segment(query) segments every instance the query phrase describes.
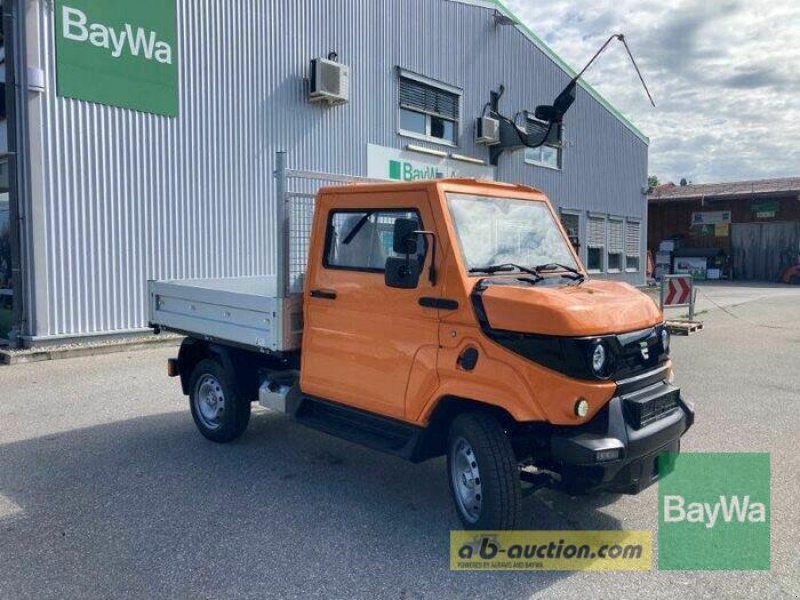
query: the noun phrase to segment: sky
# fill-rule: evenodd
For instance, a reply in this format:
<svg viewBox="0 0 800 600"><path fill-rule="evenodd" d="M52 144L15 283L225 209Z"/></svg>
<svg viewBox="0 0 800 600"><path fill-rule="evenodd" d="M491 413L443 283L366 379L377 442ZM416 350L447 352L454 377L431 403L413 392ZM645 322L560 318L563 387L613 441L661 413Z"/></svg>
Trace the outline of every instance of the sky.
<svg viewBox="0 0 800 600"><path fill-rule="evenodd" d="M599 0L535 2L531 0L505 0L506 5L574 69L579 70L612 33L624 33L655 100L656 108L652 108L621 44L615 41L585 75L587 81L650 138L650 174L658 176L661 182L687 180L697 184L800 175L800 0L772 0L768 2L744 2L740 0Z"/></svg>

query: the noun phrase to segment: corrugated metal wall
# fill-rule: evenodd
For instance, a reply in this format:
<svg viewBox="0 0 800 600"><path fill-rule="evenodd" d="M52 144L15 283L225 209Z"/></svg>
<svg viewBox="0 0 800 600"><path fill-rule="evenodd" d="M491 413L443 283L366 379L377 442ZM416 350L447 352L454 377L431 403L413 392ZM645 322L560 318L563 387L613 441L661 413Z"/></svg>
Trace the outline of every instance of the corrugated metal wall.
<svg viewBox="0 0 800 600"><path fill-rule="evenodd" d="M31 333L35 338L134 329L146 325L146 279L154 278L215 277L270 273L275 267L269 215L274 197L274 152L286 149L290 167L366 176L366 144L371 143L402 148L409 140L397 136L397 65L464 89L464 112L459 153L487 158L487 151L472 144L472 121L500 82L508 88L500 106L506 114L551 101L569 78L514 27L495 27L491 10L444 0L195 0L178 0L180 117L173 119L56 97L52 2L40 1L38 18L29 34L37 39L48 90L31 102L40 103L41 127L30 132L42 145L42 168L31 167L42 186L42 219L36 244L43 244L46 261L35 265L38 280L46 283L46 310L33 315ZM646 144L582 89L568 120L562 172L524 165L522 153L501 158L498 179L538 185L561 206L645 219ZM330 108L306 102L308 60L332 51L352 69L352 102Z"/></svg>

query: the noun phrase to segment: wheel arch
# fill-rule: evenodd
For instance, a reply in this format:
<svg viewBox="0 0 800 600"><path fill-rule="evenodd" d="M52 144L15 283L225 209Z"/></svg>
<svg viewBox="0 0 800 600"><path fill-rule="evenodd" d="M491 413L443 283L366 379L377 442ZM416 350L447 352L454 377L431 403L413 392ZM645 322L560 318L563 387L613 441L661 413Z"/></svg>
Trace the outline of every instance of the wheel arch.
<svg viewBox="0 0 800 600"><path fill-rule="evenodd" d="M517 422L507 410L500 406L460 396L447 395L438 400L432 410L420 445L420 461L443 455L447 452L447 438L450 425L457 416L466 412L482 412L494 416L504 429L510 430Z"/></svg>
<svg viewBox="0 0 800 600"><path fill-rule="evenodd" d="M189 337L184 339L179 350L178 359L182 391L187 396L190 392L189 388L192 373L199 362L207 358L217 361L226 372L230 373L232 378L244 393L254 399L257 395L257 376L256 359L246 351L228 347L203 340Z"/></svg>

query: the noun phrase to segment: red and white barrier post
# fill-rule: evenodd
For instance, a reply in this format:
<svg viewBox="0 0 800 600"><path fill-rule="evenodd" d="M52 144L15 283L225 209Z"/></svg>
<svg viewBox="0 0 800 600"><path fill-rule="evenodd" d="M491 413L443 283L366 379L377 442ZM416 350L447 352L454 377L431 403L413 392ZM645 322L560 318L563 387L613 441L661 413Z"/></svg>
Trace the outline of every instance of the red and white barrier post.
<svg viewBox="0 0 800 600"><path fill-rule="evenodd" d="M694 282L691 275L666 275L661 278L660 297L660 307L662 311L666 308L689 307L689 321L694 320L695 306L695 295Z"/></svg>

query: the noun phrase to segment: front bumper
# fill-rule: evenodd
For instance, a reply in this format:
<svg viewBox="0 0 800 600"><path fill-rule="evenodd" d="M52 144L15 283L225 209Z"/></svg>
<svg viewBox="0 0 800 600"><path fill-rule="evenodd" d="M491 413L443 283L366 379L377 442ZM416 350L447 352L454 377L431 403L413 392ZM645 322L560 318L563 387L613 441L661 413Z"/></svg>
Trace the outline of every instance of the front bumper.
<svg viewBox="0 0 800 600"><path fill-rule="evenodd" d="M637 399L645 398L656 403L666 398L677 398L677 406L643 423L632 416L625 404L630 396L622 395L614 397L600 413L588 423L578 427L561 427L555 430L550 439L550 454L553 468L561 477L561 487L570 494L584 494L604 492L628 494L636 494L656 482L663 474L664 463L658 461L659 454L680 451L680 437L693 425L695 412L692 404L683 398L678 389L663 380L635 393Z"/></svg>

